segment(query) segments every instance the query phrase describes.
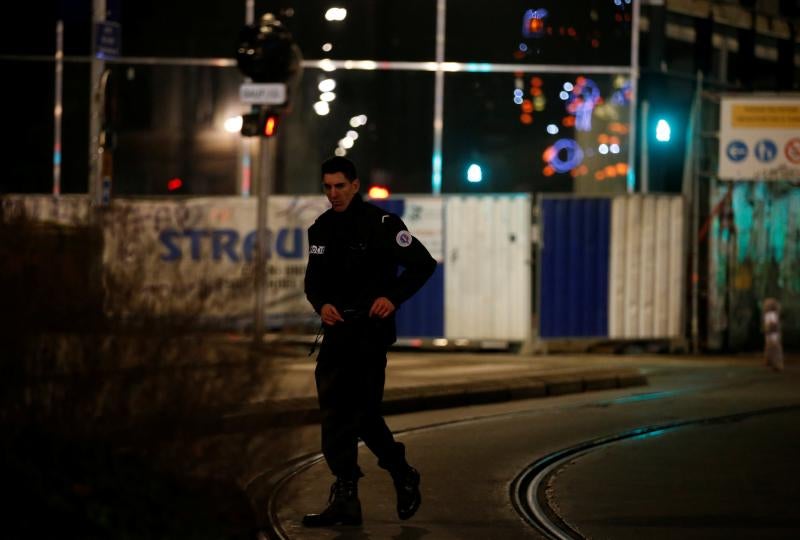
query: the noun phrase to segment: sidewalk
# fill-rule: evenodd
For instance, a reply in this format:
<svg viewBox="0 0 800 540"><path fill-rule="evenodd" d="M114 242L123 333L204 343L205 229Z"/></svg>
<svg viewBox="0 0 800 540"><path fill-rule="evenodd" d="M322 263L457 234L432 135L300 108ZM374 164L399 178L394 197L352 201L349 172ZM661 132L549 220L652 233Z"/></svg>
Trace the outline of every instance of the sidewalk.
<svg viewBox="0 0 800 540"><path fill-rule="evenodd" d="M610 355L588 357L575 355L555 356L525 356L513 354L448 352L423 352L389 351L383 411L389 415L428 410L542 397L648 384L645 374L627 358ZM300 356L275 360L272 369L273 381L260 397L257 393L248 403L224 413L217 428L223 431L237 431L265 425L301 425L319 422L314 375L315 361L313 357Z"/></svg>

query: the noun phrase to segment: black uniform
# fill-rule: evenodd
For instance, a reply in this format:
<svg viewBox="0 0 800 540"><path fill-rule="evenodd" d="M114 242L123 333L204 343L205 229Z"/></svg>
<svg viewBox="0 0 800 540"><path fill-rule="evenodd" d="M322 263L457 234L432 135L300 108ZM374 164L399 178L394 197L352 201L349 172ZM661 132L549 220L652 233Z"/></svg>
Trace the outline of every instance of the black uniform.
<svg viewBox="0 0 800 540"><path fill-rule="evenodd" d="M395 441L380 412L384 386L387 348L397 339L394 313L385 319L367 316L375 298L386 297L397 307L419 290L435 270L436 262L422 244L410 234L400 218L362 200L357 193L344 212L325 211L309 229L309 260L305 277L305 295L318 313L324 304L333 304L345 320L326 327L315 373L319 403L322 415L322 450L332 473L339 478L355 480L362 475L357 463L357 442L360 437L379 460L379 466L391 471L406 467L403 445Z"/></svg>

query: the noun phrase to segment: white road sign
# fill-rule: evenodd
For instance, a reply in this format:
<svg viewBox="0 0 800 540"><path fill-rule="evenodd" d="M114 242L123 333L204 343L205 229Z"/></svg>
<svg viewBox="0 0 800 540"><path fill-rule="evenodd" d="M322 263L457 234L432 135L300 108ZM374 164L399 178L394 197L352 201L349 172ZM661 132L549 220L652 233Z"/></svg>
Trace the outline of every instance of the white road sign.
<svg viewBox="0 0 800 540"><path fill-rule="evenodd" d="M287 99L287 89L285 83L243 83L240 87L240 99L243 103L254 104L280 105L285 103Z"/></svg>
<svg viewBox="0 0 800 540"><path fill-rule="evenodd" d="M726 180L800 180L800 97L777 96L724 96L720 104L719 177Z"/></svg>

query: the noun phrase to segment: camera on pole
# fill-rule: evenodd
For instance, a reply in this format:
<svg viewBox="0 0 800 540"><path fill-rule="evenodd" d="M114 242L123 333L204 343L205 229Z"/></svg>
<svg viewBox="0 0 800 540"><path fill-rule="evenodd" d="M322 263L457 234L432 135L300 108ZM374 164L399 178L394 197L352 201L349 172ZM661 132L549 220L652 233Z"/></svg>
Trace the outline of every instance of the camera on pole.
<svg viewBox="0 0 800 540"><path fill-rule="evenodd" d="M240 88L240 101L253 105L252 112L244 115L241 134L245 136L273 137L277 131L279 115L287 110L292 88L296 87L301 71L301 54L290 33L274 15L267 13L257 23L245 26L241 32L236 57L239 70L253 82L244 82Z"/></svg>

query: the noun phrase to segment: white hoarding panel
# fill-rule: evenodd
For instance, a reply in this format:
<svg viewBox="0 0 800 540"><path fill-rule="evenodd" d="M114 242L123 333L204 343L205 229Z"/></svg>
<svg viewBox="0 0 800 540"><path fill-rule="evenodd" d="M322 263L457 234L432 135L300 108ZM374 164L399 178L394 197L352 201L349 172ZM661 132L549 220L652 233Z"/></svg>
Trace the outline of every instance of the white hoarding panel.
<svg viewBox="0 0 800 540"><path fill-rule="evenodd" d="M684 302L684 251L683 247L684 205L680 196L625 195L613 197L609 287L609 337L616 339L639 339L680 337L682 333L682 318Z"/></svg>
<svg viewBox="0 0 800 540"><path fill-rule="evenodd" d="M610 248L609 253L609 318L608 331L610 337L622 337L625 333L625 272L627 229L625 225L627 220L627 210L626 197L612 198L611 215Z"/></svg>
<svg viewBox="0 0 800 540"><path fill-rule="evenodd" d="M443 262L443 202L441 198L429 196L412 196L403 197L404 203L404 211L401 217L411 233L427 248L433 258L439 262Z"/></svg>
<svg viewBox="0 0 800 540"><path fill-rule="evenodd" d="M667 336L684 336L684 318L686 271L685 240L684 236L686 216L684 202L681 197L671 197L669 202L670 206L670 229L668 291L669 303Z"/></svg>
<svg viewBox="0 0 800 540"><path fill-rule="evenodd" d="M482 196L447 197L445 205L445 333L448 338L488 339L524 341L529 338L531 322L530 225L531 199L525 195L488 195Z"/></svg>
<svg viewBox="0 0 800 540"><path fill-rule="evenodd" d="M239 319L251 317L254 305L253 282L255 239L256 200L237 197L200 197L181 200L151 200L117 199L112 203L113 217L104 228L105 245L104 260L112 309L122 316L146 313L158 316L184 316L193 313L202 318L219 319ZM311 310L303 295L303 281L307 250L306 229L328 205L323 197L272 196L268 205L268 225L269 233L267 315L281 319L311 316Z"/></svg>
<svg viewBox="0 0 800 540"><path fill-rule="evenodd" d="M625 337L639 335L640 290L641 270L641 210L642 202L640 197L626 197L626 220L625 224L626 230L625 267L625 294L624 327Z"/></svg>
<svg viewBox="0 0 800 540"><path fill-rule="evenodd" d="M720 102L719 178L726 180L800 180L800 97L724 96Z"/></svg>
<svg viewBox="0 0 800 540"><path fill-rule="evenodd" d="M57 197L46 195L12 195L0 196L0 214L6 222L23 219L38 222L47 222L65 225L86 225L89 221L89 212L90 206L88 197L75 195L64 195Z"/></svg>
<svg viewBox="0 0 800 540"><path fill-rule="evenodd" d="M109 315L134 318L143 316L180 317L189 321L245 323L252 319L254 306L253 282L255 239L256 199L233 196L174 199L116 198L102 214L104 281ZM425 195L402 197L403 220L442 265L444 276L445 337L478 340L526 341L529 337L531 324L531 201L528 195L498 195L431 197ZM323 196L271 196L268 208L269 247L268 260L267 318L270 325L312 321L315 317L302 291L308 250L307 229L329 205ZM24 217L36 221L52 221L65 224L88 224L90 204L87 197L7 196L0 198L5 219Z"/></svg>

